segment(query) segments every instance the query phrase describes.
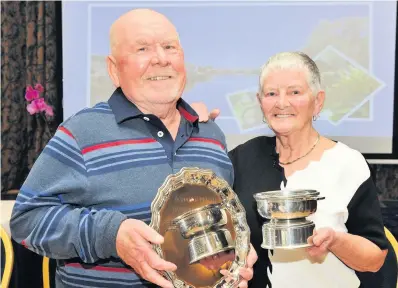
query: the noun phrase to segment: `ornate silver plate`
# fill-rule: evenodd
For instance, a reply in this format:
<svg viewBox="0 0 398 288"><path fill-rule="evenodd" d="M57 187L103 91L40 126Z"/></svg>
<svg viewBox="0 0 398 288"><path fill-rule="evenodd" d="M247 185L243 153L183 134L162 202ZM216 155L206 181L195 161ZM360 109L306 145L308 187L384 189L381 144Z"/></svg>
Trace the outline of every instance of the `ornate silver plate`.
<svg viewBox="0 0 398 288"><path fill-rule="evenodd" d="M250 230L247 224L245 210L234 192L225 180L217 176L213 171L196 168L183 168L177 173L168 177L160 188L151 206L152 217L150 226L163 236L165 240L162 245L154 245L154 250L164 259L177 265L177 270L173 272L164 272L164 276L173 283L175 287L181 288L212 287L236 287L239 281L239 268L246 266L246 259L250 245ZM219 273L220 269L226 269L232 274L232 281L226 281L226 277Z"/></svg>

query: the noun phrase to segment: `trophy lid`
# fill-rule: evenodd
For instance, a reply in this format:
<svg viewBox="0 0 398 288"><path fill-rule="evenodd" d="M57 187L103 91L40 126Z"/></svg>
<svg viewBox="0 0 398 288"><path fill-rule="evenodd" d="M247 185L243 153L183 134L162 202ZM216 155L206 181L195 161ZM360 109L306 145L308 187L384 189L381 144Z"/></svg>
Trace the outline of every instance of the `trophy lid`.
<svg viewBox="0 0 398 288"><path fill-rule="evenodd" d="M303 199L315 197L319 195L321 193L316 190L310 189L297 189L293 190L286 189L282 190L277 190L262 192L254 194L255 201L256 200L276 200L297 199Z"/></svg>
<svg viewBox="0 0 398 288"><path fill-rule="evenodd" d="M204 206L188 211L177 217L172 220L172 223L173 225L178 223L178 222L201 212L206 211L213 209L220 209L222 205L220 204L209 204L205 206Z"/></svg>

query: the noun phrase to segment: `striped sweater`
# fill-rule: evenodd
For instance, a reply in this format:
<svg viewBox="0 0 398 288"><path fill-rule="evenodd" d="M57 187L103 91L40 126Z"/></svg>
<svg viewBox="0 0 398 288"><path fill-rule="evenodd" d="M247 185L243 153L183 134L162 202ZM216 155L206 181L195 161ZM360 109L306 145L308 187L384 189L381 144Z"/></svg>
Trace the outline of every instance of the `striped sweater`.
<svg viewBox="0 0 398 288"><path fill-rule="evenodd" d="M199 123L197 115L182 99L178 102L177 107L182 117L177 137L174 141L162 122L156 116L143 114L130 102L126 99L121 90L117 89L108 101L81 111L64 122L47 145L35 163L19 194L15 204L10 224L13 238L34 252L57 260L56 279L56 287L144 287L152 285L142 279L118 258L115 245L116 235L121 222L127 218L139 219L149 224L151 218L150 205L160 187L168 175L178 172L183 167L198 167L212 170L232 186L233 180L233 168L226 151L225 137L215 122Z"/></svg>

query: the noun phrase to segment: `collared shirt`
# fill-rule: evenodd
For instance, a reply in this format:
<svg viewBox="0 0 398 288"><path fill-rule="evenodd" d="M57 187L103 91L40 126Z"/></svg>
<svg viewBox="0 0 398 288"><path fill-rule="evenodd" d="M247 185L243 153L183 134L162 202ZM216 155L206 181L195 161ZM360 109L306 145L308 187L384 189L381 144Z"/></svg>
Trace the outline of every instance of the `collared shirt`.
<svg viewBox="0 0 398 288"><path fill-rule="evenodd" d="M130 121L133 119L142 119L146 122L146 126L153 138L157 140L165 149L170 165L173 161L173 155L175 155L177 151L189 138L194 131L198 132L199 123L197 114L184 100L180 98L177 103L177 108L181 115L182 115L177 136L174 142L171 135L161 120L153 114L144 114L131 102L124 96L120 88L118 88L108 102L116 118L117 123L120 124L126 121L128 125L134 125L134 121Z"/></svg>
<svg viewBox="0 0 398 288"><path fill-rule="evenodd" d="M169 175L177 173L184 167L198 167L204 169L210 169L218 176L224 179L232 186L233 180L233 169L227 154L224 134L214 122L198 123L197 115L181 98L176 105L182 117L175 142L161 121L154 115L143 114L136 106L126 99L121 89L117 89L107 103L100 103L91 108L84 109L63 123L38 158L27 179L21 188L15 205L10 225L13 238L33 251L57 260L56 281L58 287L141 287L150 285L119 259L116 251L115 240L121 222L128 218L137 219L149 223L151 219L151 204L159 189ZM175 253L188 253L188 251L175 251Z"/></svg>

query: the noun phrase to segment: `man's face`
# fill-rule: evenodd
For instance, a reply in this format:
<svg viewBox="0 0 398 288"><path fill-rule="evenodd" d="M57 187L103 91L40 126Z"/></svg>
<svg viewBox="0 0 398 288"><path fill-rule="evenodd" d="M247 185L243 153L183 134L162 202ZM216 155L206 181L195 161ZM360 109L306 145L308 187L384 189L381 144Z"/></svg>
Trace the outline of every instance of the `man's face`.
<svg viewBox="0 0 398 288"><path fill-rule="evenodd" d="M162 104L171 103L179 99L185 86L186 78L186 74L184 62L184 54L179 42L178 35L171 23L161 19L155 19L141 23L135 23L121 32L121 40L118 45L116 54L114 57L116 63L117 77L117 81L114 79L114 84L121 87L125 95L131 100L136 103L157 104Z"/></svg>

